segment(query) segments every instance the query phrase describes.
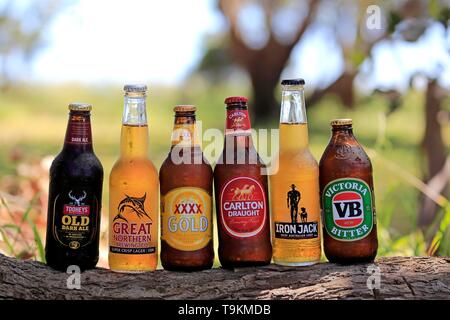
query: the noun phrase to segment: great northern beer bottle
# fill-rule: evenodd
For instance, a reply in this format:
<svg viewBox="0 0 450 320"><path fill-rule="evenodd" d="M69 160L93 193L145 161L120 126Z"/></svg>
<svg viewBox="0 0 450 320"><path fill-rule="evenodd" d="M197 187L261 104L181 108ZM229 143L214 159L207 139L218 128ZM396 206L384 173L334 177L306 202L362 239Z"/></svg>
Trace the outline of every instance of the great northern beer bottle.
<svg viewBox="0 0 450 320"><path fill-rule="evenodd" d="M378 246L373 185L372 168L371 161L353 134L351 119L338 119L331 121L332 135L328 145L320 161L320 182L321 202L323 214L324 244L324 252L330 262L345 263L368 262L373 261L376 255Z"/></svg>
<svg viewBox="0 0 450 320"><path fill-rule="evenodd" d="M272 253L270 238L270 223L268 203L268 182L264 170L265 166L257 153L252 141L250 121L247 106L247 99L243 97L230 97L225 100L227 106L226 129L225 134L224 149L214 170L214 181L219 242L219 259L224 268L270 264Z"/></svg>
<svg viewBox="0 0 450 320"><path fill-rule="evenodd" d="M45 252L47 264L56 269L65 271L69 265L77 265L81 270L94 268L98 262L99 254L99 239L102 197L103 167L93 151L90 116L91 105L82 103L71 103L69 107L69 119L63 149L54 160L50 169L50 177L47 226Z"/></svg>
<svg viewBox="0 0 450 320"><path fill-rule="evenodd" d="M153 164L148 157L148 130L146 110L146 95L147 87L143 85L126 85L124 89L125 93L124 109L121 133L120 155L111 172L109 183L110 196L109 205L109 265L111 270L121 272L140 272L156 270L158 258L157 258L159 203L159 185L158 174Z"/></svg>
<svg viewBox="0 0 450 320"><path fill-rule="evenodd" d="M321 255L320 225L319 172L318 164L309 150L308 137L308 126L305 107L304 92L304 79L286 79L281 82L282 88L282 99L281 103L279 153L274 159L275 163L274 167L278 169L276 173L270 176L271 196L273 255L274 263L283 265L300 266L309 265L319 262Z"/></svg>
<svg viewBox="0 0 450 320"><path fill-rule="evenodd" d="M193 271L211 268L214 260L212 213L212 194L213 172L211 166L203 155L196 128L195 107L188 105L179 105L174 108L175 116L170 152L160 168L161 214L161 261L164 268L168 270Z"/></svg>

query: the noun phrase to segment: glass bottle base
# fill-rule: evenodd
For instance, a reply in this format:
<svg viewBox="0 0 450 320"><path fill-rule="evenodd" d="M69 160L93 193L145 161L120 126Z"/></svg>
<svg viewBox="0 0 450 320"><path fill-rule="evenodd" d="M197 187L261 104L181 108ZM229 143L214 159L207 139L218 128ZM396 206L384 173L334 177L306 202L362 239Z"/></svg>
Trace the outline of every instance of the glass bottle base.
<svg viewBox="0 0 450 320"><path fill-rule="evenodd" d="M284 266L300 266L298 267L306 266L310 266L319 263L319 261L305 262L290 262L274 260L274 264Z"/></svg>

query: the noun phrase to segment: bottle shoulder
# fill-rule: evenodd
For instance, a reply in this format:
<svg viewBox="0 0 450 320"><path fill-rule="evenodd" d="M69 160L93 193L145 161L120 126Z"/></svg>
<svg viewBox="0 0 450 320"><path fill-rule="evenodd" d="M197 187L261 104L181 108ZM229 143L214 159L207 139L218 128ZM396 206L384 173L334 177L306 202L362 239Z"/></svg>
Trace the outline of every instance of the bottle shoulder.
<svg viewBox="0 0 450 320"><path fill-rule="evenodd" d="M102 165L100 161L93 152L73 153L68 153L63 150L56 156L51 165L50 170L50 176L51 178L58 175L62 175L70 177L82 177L88 179L90 178L95 179L102 179L104 174Z"/></svg>
<svg viewBox="0 0 450 320"><path fill-rule="evenodd" d="M158 176L158 174L155 166L151 160L147 158L124 158L120 157L115 163L111 171L111 176L118 174L119 175L123 175L139 176L149 177L147 176L153 177Z"/></svg>

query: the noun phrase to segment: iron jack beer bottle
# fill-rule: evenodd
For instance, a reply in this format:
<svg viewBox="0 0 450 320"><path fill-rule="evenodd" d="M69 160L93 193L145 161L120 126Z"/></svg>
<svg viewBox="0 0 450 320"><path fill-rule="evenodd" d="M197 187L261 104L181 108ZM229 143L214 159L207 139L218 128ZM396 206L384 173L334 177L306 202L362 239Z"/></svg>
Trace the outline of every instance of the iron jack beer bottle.
<svg viewBox="0 0 450 320"><path fill-rule="evenodd" d="M103 171L102 165L93 152L90 116L91 105L82 103L71 103L69 107L69 119L63 149L54 160L50 169L50 177L47 228L45 251L47 264L56 269L64 271L71 265L77 265L82 270L94 268L98 262L99 254L99 241L102 195Z"/></svg>
<svg viewBox="0 0 450 320"><path fill-rule="evenodd" d="M273 255L274 263L282 265L299 266L310 265L319 262L321 255L320 228L319 171L318 165L308 147L308 127L306 115L304 96L304 79L290 79L281 81L282 89L282 99L281 103L279 153L274 160L278 169L276 173L270 176L271 196L272 228Z"/></svg>
<svg viewBox="0 0 450 320"><path fill-rule="evenodd" d="M212 214L212 194L213 172L211 166L203 155L196 130L195 107L187 105L179 105L174 108L175 117L171 149L160 170L161 198L161 261L164 268L170 270L191 271L212 268L214 258Z"/></svg>
<svg viewBox="0 0 450 320"><path fill-rule="evenodd" d="M219 243L219 258L223 268L263 265L271 263L272 249L270 239L270 223L268 203L268 186L267 177L261 170L266 167L257 153L252 141L251 129L247 106L247 99L243 97L230 97L225 100L227 111L226 127L224 149L214 170L214 180Z"/></svg>
<svg viewBox="0 0 450 320"><path fill-rule="evenodd" d="M128 85L124 86L125 96L124 109L121 136L121 143L120 156L112 169L109 182L110 190L109 213L109 265L111 270L121 272L142 272L155 270L157 266L158 223L159 209L158 211L159 184L157 171L148 157L148 130L145 101L147 88L145 85Z"/></svg>
<svg viewBox="0 0 450 320"><path fill-rule="evenodd" d="M378 245L373 187L372 166L369 158L353 134L351 119L337 119L331 121L332 135L328 145L324 152L320 161L320 182L321 202L323 214L324 252L330 262L345 263L370 262L376 257Z"/></svg>

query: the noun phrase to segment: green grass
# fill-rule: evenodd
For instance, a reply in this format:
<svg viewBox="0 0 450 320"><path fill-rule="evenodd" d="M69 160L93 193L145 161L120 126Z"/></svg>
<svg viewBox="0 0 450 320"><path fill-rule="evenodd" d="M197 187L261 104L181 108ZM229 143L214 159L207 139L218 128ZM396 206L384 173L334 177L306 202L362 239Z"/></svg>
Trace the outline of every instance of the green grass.
<svg viewBox="0 0 450 320"><path fill-rule="evenodd" d="M419 146L424 128L423 104L424 94L419 92L411 92L406 96L402 107L386 117L387 105L385 101L376 96L363 99L352 111L344 108L331 98L326 98L317 105L308 109L311 150L318 161L330 137L329 121L333 118L349 117L354 119L354 132L361 143L370 151L376 152L377 156L373 158L377 216L380 229L380 254L385 255L400 253L423 254L425 249L423 237L417 232L416 221L419 192L405 180L400 173L386 165L386 160L395 163L408 173L420 178L423 161ZM119 142L123 102L122 89L118 86L96 87L85 87L73 84L58 86L21 86L0 94L0 177L14 172L14 165L9 159L10 152L15 148L21 148L28 159L39 158L48 155L56 155L61 148L67 123L67 104L74 101L88 102L93 104L92 118L93 136L95 152L101 160L105 169L104 198L104 209L108 201L108 179L111 168L119 153ZM222 130L225 122L225 111L222 98L232 94L243 93L241 88L225 87L200 88L196 87L182 88L150 87L148 99L148 111L150 138L150 156L158 169L169 151L173 117L172 109L177 104L194 104L198 108L197 119L202 120L204 129L213 127ZM450 129L448 125L444 128L447 146L450 144ZM267 125L273 128L277 127L278 118Z"/></svg>

